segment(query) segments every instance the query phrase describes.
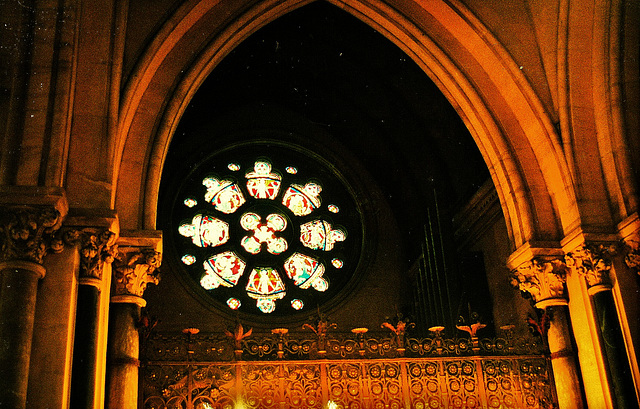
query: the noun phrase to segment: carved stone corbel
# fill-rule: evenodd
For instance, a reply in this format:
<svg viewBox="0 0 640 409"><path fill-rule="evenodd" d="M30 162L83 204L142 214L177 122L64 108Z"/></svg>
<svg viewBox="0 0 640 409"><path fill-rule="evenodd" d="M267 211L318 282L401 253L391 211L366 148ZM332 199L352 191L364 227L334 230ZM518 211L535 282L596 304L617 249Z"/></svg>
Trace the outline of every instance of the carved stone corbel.
<svg viewBox="0 0 640 409"><path fill-rule="evenodd" d="M158 284L160 279L159 271L157 270L160 266L162 257L160 252L149 248L147 249L138 249L126 251L121 250L113 264L114 268L114 278L113 282L114 288L112 293L111 302L134 303L144 307L147 303L142 297L149 283Z"/></svg>
<svg viewBox="0 0 640 409"><path fill-rule="evenodd" d="M609 274L612 263L611 258L617 253L617 248L615 243L586 243L577 247L574 251L567 253L565 259L567 266L585 278L590 295L602 291L610 290L612 286Z"/></svg>
<svg viewBox="0 0 640 409"><path fill-rule="evenodd" d="M534 258L533 260L524 263L517 267L512 273L512 285L520 290L529 294L532 298L537 308L543 309L548 306L563 305L567 305L567 299L565 293L565 287L567 267L563 261L559 259L552 259Z"/></svg>

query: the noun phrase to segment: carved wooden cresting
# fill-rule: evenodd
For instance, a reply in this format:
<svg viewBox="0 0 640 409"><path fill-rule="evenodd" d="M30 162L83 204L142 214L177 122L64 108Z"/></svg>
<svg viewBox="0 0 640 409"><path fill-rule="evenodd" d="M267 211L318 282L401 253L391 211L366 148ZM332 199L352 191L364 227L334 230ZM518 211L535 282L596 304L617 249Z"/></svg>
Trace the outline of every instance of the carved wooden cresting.
<svg viewBox="0 0 640 409"><path fill-rule="evenodd" d="M306 339L303 334L284 334L276 333L244 339L242 354L238 355L232 340L205 334L187 338L177 335L155 335L147 343L142 361L144 408L194 408L198 409L223 408L486 408L552 408L555 401L549 361L541 352L539 343L513 338L507 333L502 338L480 339L480 351L473 351L471 338L443 339L438 337L421 339L407 338L401 348L395 334L364 338L357 334L341 334L326 338L326 351L318 351L318 339Z"/></svg>

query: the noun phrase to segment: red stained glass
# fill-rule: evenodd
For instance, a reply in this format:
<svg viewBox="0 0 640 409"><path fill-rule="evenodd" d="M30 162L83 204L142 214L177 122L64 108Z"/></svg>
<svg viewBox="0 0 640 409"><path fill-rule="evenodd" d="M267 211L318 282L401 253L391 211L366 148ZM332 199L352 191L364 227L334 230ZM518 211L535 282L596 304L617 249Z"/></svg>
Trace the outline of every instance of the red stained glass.
<svg viewBox="0 0 640 409"><path fill-rule="evenodd" d="M293 184L288 188L284 195L282 203L293 212L294 215L299 216L308 215L320 206L321 202L320 194L322 187L315 183L307 183L304 186Z"/></svg>
<svg viewBox="0 0 640 409"><path fill-rule="evenodd" d="M252 270L246 289L249 296L257 300L257 305L260 310L265 313L272 312L275 308L275 304L274 300L281 299L286 295L284 284L277 271L270 267L260 267Z"/></svg>
<svg viewBox="0 0 640 409"><path fill-rule="evenodd" d="M262 223L262 218L258 215L254 213L247 213L242 216L240 223L244 230L251 231L251 234L243 237L241 240L241 244L246 251L252 254L258 254L262 248L262 243L266 244L267 251L272 254L279 254L285 251L288 247L287 243L285 239L276 235L276 233L285 230L287 225L286 219L282 216L278 214L271 214L267 216L266 223Z"/></svg>
<svg viewBox="0 0 640 409"><path fill-rule="evenodd" d="M336 242L344 241L347 233L340 229L333 229L329 222L322 220L313 220L300 226L300 240L303 245L311 249L318 250L331 251L333 248Z"/></svg>
<svg viewBox="0 0 640 409"><path fill-rule="evenodd" d="M271 164L265 161L256 161L254 165L254 171L246 173L247 183L247 190L251 196L257 199L267 199L274 200L278 194L281 183L281 176L278 174L271 171Z"/></svg>
<svg viewBox="0 0 640 409"><path fill-rule="evenodd" d="M288 277L295 281L293 283L303 289L306 289L313 285L314 281L321 279L324 273L325 269L324 265L317 260L309 256L299 253L295 253L285 261L284 268Z"/></svg>
<svg viewBox="0 0 640 409"><path fill-rule="evenodd" d="M203 180L203 184L208 189L204 196L206 201L214 205L215 209L226 214L230 214L234 212L245 203L245 198L237 185L230 180L219 180L213 177L208 177Z"/></svg>
<svg viewBox="0 0 640 409"><path fill-rule="evenodd" d="M232 251L227 251L213 256L206 261L205 260L204 267L206 272L207 278L203 277L201 283L205 282L207 286L203 285L204 289L212 289L220 286L231 287L235 286L243 273L246 265L247 264Z"/></svg>
<svg viewBox="0 0 640 409"><path fill-rule="evenodd" d="M193 217L191 224L187 223L181 225L178 230L181 235L187 237L191 237L194 244L200 247L214 247L226 243L229 238L229 228L228 223L211 216L197 215Z"/></svg>

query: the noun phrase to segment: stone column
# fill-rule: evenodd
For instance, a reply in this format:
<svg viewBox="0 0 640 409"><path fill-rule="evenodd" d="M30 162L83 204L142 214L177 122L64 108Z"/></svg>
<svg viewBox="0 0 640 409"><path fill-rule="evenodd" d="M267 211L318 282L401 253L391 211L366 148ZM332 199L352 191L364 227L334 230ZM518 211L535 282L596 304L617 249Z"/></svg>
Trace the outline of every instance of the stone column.
<svg viewBox="0 0 640 409"><path fill-rule="evenodd" d="M21 409L26 407L26 396L28 384L29 370L38 281L45 277L45 269L42 265L43 258L49 249L60 250L63 245L53 240L53 233L58 229L67 210L64 192L58 189L15 187L0 187L0 407L4 408Z"/></svg>
<svg viewBox="0 0 640 409"><path fill-rule="evenodd" d="M78 246L80 257L80 268L78 282L77 306L70 400L71 406L91 409L103 407L104 395L107 330L107 315L109 298L111 265L117 250L115 243L119 229L117 219L112 211L105 215L100 215L94 211L77 211L71 213L65 225L69 228L63 234L65 242L70 245Z"/></svg>
<svg viewBox="0 0 640 409"><path fill-rule="evenodd" d="M551 358L558 400L559 409L578 409L584 407L582 392L582 385L572 345L572 340L567 307L568 303L565 293L565 280L567 268L561 258L544 258L538 258L522 263L513 271L514 283L520 290L529 294L534 302L535 307L546 311L550 317L550 325L546 335Z"/></svg>
<svg viewBox="0 0 640 409"><path fill-rule="evenodd" d="M142 297L148 283L159 284L159 275L157 269L161 263L161 237L157 235L143 234L122 236L119 241L119 254L117 259L114 263L114 273L112 289L109 330L108 359L108 385L107 408L112 409L136 409L138 404L139 333L138 328L141 308L145 306L146 302Z"/></svg>
<svg viewBox="0 0 640 409"><path fill-rule="evenodd" d="M592 301L595 321L601 342L602 353L605 358L607 374L610 381L612 398L617 408L639 408L631 370L612 292L612 283L610 277L612 259L617 253L617 242L594 243L583 243L566 256L567 265L584 279L588 293Z"/></svg>
<svg viewBox="0 0 640 409"><path fill-rule="evenodd" d="M613 291L620 321L624 323L622 327L630 365L633 374L637 397L640 403L640 322L638 318L640 314L640 216L636 213L618 225L619 235L622 239L623 247L620 257L616 258L613 267L615 271L615 281Z"/></svg>

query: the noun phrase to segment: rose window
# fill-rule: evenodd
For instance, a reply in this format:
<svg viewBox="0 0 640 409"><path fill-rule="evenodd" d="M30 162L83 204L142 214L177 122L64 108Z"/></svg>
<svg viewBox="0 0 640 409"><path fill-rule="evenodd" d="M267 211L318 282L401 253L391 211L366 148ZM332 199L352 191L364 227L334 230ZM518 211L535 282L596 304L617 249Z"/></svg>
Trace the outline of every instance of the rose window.
<svg viewBox="0 0 640 409"><path fill-rule="evenodd" d="M338 293L349 281L358 261L362 237L359 213L348 189L334 170L318 159L308 158L286 148L270 149L276 153L273 158L250 154L255 147L245 148L212 157L198 166L191 174L178 195L174 211L183 220L174 228L175 240L183 267L202 289L228 309L262 314L281 315L307 310L312 311Z"/></svg>

